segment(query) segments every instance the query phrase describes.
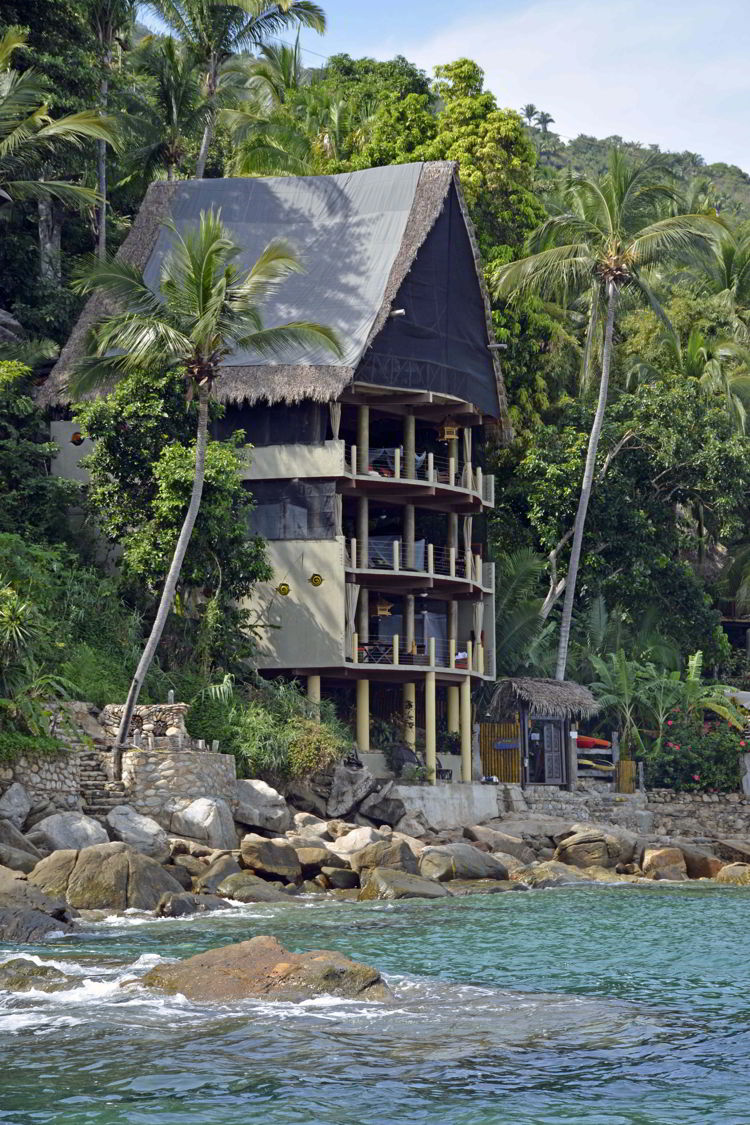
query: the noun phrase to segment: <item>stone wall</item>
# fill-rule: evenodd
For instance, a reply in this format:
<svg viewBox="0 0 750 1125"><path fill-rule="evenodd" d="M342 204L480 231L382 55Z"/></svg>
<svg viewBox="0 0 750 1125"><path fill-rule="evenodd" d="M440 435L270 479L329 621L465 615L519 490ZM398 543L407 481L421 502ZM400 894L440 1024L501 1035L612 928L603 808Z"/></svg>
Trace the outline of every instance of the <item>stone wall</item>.
<svg viewBox="0 0 750 1125"><path fill-rule="evenodd" d="M43 754L29 754L21 756L16 762L0 765L0 793L4 792L14 781L20 783L26 790L33 802L45 800L50 801L57 809L77 809L81 808L79 774L79 756L71 751L53 755Z"/></svg>
<svg viewBox="0 0 750 1125"><path fill-rule="evenodd" d="M675 836L704 837L738 836L750 839L750 796L734 793L711 794L681 793L663 789L647 791L647 808L653 815L655 832L660 835Z"/></svg>
<svg viewBox="0 0 750 1125"><path fill-rule="evenodd" d="M131 723L130 736L139 738L141 745L148 749L191 749L195 744L186 733L185 718L190 705L183 703L136 705ZM124 705L105 705L97 720L109 741L114 742L118 731Z"/></svg>
<svg viewBox="0 0 750 1125"><path fill-rule="evenodd" d="M166 751L134 750L123 753L122 777L128 795L127 800L136 810L159 820L165 810L174 811L185 807L196 798L203 797L223 798L234 810L236 799L236 772L234 756L206 751L176 750Z"/></svg>

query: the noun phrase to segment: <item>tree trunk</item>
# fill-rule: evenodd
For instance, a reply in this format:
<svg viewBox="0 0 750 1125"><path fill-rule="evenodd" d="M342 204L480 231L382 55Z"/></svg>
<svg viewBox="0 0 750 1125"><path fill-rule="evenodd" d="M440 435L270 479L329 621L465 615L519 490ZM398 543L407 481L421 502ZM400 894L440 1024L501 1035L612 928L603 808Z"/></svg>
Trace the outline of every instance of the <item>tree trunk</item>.
<svg viewBox="0 0 750 1125"><path fill-rule="evenodd" d="M187 550L200 505L204 482L208 423L208 404L209 390L203 385L199 390L199 405L195 473L191 498L163 590L156 617L151 632L132 681L118 731L115 747L115 772L119 777L122 749L126 742L134 709L163 632L174 598L182 564Z"/></svg>
<svg viewBox="0 0 750 1125"><path fill-rule="evenodd" d="M208 110L206 122L197 160L195 177L199 179L204 178L205 168L215 126L215 116L216 108L214 103L218 82L218 71L219 65L218 60L211 60L206 86L206 96L208 104Z"/></svg>
<svg viewBox="0 0 750 1125"><path fill-rule="evenodd" d="M174 164L170 163L167 167L167 180L170 182L174 181Z"/></svg>
<svg viewBox="0 0 750 1125"><path fill-rule="evenodd" d="M582 397L587 397L590 387L590 368L598 317L599 292L597 284L592 289L592 301L588 328L584 352L581 391Z"/></svg>
<svg viewBox="0 0 750 1125"><path fill-rule="evenodd" d="M592 488L598 445L608 397L609 374L613 341L614 321L618 295L618 289L614 282L609 282L607 287L608 299L607 319L602 360L602 368L597 407L589 439L587 455L574 530L573 540L567 575L565 596L562 613L556 672L556 679L564 681L566 668L573 608L587 511Z"/></svg>
<svg viewBox="0 0 750 1125"><path fill-rule="evenodd" d="M97 253L100 260L104 259L106 255L107 191L107 143L103 140L97 140L98 189L101 199L97 206L97 228L98 234ZM103 114L106 110L108 99L108 77L106 72L100 83L100 107ZM105 67L109 67L111 60L109 51L104 60Z"/></svg>
<svg viewBox="0 0 750 1125"><path fill-rule="evenodd" d="M52 199L48 197L38 200L38 230L40 254L40 274L43 281L53 284L59 287L61 283L61 210L59 205Z"/></svg>

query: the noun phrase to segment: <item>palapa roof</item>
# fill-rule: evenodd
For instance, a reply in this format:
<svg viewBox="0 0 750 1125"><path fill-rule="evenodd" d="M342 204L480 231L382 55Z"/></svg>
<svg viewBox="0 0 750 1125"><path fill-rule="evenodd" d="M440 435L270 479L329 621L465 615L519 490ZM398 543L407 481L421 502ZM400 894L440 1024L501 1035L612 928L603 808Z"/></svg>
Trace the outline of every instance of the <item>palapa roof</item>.
<svg viewBox="0 0 750 1125"><path fill-rule="evenodd" d="M518 709L520 703L528 707L532 716L565 719L590 717L600 709L599 704L588 688L573 682L546 678L514 678L509 677L498 681L493 691L487 711L489 719L501 720Z"/></svg>
<svg viewBox="0 0 750 1125"><path fill-rule="evenodd" d="M158 288L160 264L173 238L162 222L171 215L178 228L197 221L201 211L217 207L242 249L238 264L249 268L270 240L282 237L294 246L306 272L290 277L262 309L266 326L297 319L317 321L337 330L344 354L335 358L322 348L293 348L275 363L249 353L227 356L216 390L220 399L233 402L332 401L354 380L449 393L477 405L483 413L497 419L504 437L511 435L506 398L492 331L491 310L474 233L461 192L455 163L431 162L381 167L332 176L210 179L151 183L132 229L116 256L141 269L152 288ZM38 399L43 405L68 404L67 378L86 350L88 329L106 310L106 301L99 293L89 300ZM388 318L406 292L418 313L428 307L433 323L409 323L411 316ZM421 276L409 287L412 269Z"/></svg>

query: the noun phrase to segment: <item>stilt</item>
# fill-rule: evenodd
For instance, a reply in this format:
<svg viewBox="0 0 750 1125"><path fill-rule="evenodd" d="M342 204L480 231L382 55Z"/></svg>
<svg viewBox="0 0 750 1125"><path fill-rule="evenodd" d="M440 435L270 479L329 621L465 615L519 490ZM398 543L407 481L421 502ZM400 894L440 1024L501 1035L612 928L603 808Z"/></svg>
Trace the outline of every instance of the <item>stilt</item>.
<svg viewBox="0 0 750 1125"><path fill-rule="evenodd" d="M357 413L357 469L359 474L366 474L369 469L370 454L369 451L369 407L365 405L359 405Z"/></svg>
<svg viewBox="0 0 750 1125"><path fill-rule="evenodd" d="M450 685L447 688L447 728L450 733L460 732L460 690L458 686Z"/></svg>
<svg viewBox="0 0 750 1125"><path fill-rule="evenodd" d="M321 699L321 679L320 675L308 675L307 680L307 697L310 702L314 704L319 704Z"/></svg>
<svg viewBox="0 0 750 1125"><path fill-rule="evenodd" d="M434 671L427 671L425 679L425 759L429 782L433 784L436 782L436 681Z"/></svg>
<svg viewBox="0 0 750 1125"><path fill-rule="evenodd" d="M415 569L415 508L413 504L405 504L403 511L403 540L404 544L403 561L403 566L407 569Z"/></svg>
<svg viewBox="0 0 750 1125"><path fill-rule="evenodd" d="M404 476L409 479L416 479L416 451L415 428L415 417L408 413L404 418L403 436L404 448Z"/></svg>
<svg viewBox="0 0 750 1125"><path fill-rule="evenodd" d="M470 676L464 676L460 688L460 724L461 746L461 773L463 782L472 782L472 734L471 711L471 683Z"/></svg>
<svg viewBox="0 0 750 1125"><path fill-rule="evenodd" d="M356 683L356 736L357 746L360 753L367 753L370 749L370 730L369 679L359 679Z"/></svg>
<svg viewBox="0 0 750 1125"><path fill-rule="evenodd" d="M404 738L406 745L413 750L416 744L416 687L415 683L403 683L403 704Z"/></svg>

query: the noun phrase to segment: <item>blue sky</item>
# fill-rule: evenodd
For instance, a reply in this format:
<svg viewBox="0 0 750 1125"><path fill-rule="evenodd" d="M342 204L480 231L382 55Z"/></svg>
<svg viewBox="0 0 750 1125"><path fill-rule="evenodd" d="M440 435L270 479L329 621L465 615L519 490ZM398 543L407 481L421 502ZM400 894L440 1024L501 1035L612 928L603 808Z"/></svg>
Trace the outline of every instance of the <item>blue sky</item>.
<svg viewBox="0 0 750 1125"><path fill-rule="evenodd" d="M400 52L430 73L434 65L466 55L480 63L500 104L515 107L530 101L555 116L554 130L569 138L582 132L603 138L614 134L671 149L697 151L708 160L735 163L750 173L750 3L746 0L546 0L475 0L461 5L452 0L319 0L328 17L329 30L323 37L304 32L303 46L321 56L346 51L355 57L365 54L384 59Z"/></svg>

